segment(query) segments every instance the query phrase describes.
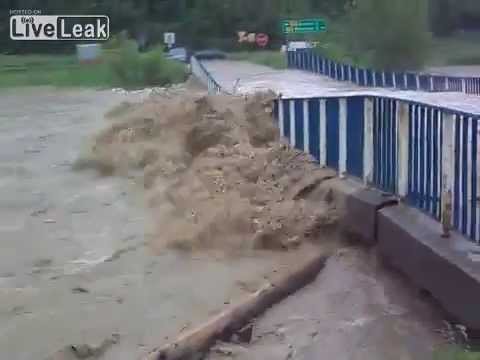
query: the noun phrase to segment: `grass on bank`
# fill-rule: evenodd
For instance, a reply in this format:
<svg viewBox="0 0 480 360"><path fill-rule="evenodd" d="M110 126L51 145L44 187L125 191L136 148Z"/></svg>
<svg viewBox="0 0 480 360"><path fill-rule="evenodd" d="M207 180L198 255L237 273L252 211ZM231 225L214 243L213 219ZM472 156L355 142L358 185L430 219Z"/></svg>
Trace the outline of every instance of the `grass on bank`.
<svg viewBox="0 0 480 360"><path fill-rule="evenodd" d="M254 63L271 67L275 69L285 69L287 66L286 55L278 50L265 50L263 51L239 52L229 53L228 58L232 60L242 61L246 61Z"/></svg>
<svg viewBox="0 0 480 360"><path fill-rule="evenodd" d="M464 65L480 65L480 32L470 32L466 33L458 33L452 36L443 38L434 38L432 42L432 46L429 63L430 66Z"/></svg>
<svg viewBox="0 0 480 360"><path fill-rule="evenodd" d="M104 63L84 65L78 64L75 55L0 55L0 87L12 87L29 86L48 85L60 87L65 86L94 87L104 87L111 86L113 81L108 64Z"/></svg>
<svg viewBox="0 0 480 360"><path fill-rule="evenodd" d="M464 350L458 346L448 346L438 350L434 353L433 360L480 360L480 352L468 352Z"/></svg>
<svg viewBox="0 0 480 360"><path fill-rule="evenodd" d="M187 74L185 65L177 62L166 59L162 49L158 48L145 53L140 53L130 45L126 44L117 49L108 49L104 50L101 61L94 64L79 64L76 55L0 55L0 88L47 85L58 87L89 87L106 88L111 87L138 88L146 86L161 86L184 81Z"/></svg>

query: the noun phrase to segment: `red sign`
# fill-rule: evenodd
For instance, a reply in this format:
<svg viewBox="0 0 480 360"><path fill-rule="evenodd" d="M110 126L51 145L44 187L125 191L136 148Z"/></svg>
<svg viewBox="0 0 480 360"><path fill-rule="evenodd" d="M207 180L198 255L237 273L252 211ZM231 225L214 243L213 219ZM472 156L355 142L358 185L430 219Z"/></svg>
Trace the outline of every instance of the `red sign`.
<svg viewBox="0 0 480 360"><path fill-rule="evenodd" d="M259 47L265 47L267 46L269 41L269 37L268 35L263 33L260 33L256 35L256 42Z"/></svg>

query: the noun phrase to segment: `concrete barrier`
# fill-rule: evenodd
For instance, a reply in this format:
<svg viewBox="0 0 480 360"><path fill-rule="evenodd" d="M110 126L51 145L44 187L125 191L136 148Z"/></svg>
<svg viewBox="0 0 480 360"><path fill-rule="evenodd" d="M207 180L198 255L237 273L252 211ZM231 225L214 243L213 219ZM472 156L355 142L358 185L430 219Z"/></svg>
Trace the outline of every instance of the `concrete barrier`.
<svg viewBox="0 0 480 360"><path fill-rule="evenodd" d="M391 196L386 196L380 191L373 189L367 189L363 183L347 178L343 179L335 178L323 182L320 186L320 191L325 194L329 191L333 192L336 206L342 216L339 220L341 231L366 245L375 245L377 242L377 215L379 210L388 206L393 206L397 204L397 199ZM335 174L330 169L322 169L330 175Z"/></svg>
<svg viewBox="0 0 480 360"><path fill-rule="evenodd" d="M456 321L468 327L469 332L478 332L480 328L480 250L477 245L467 241L461 234L453 233L450 238L442 238L441 225L434 219L419 210L403 204L399 204L396 198L384 194L377 190L365 188L360 182L349 179L340 180L337 178L321 183L321 192L332 191L339 208L344 215L340 220L342 230L368 246L377 246L379 254L386 262L406 275L418 287L427 290Z"/></svg>
<svg viewBox="0 0 480 360"><path fill-rule="evenodd" d="M418 286L429 291L449 313L471 330L480 331L480 247L480 233L476 222L477 208L466 204L477 195L477 167L477 135L480 119L479 114L469 114L435 106L386 97L357 96L327 97L321 98L279 98L274 106L281 136L293 147L312 155L323 169L323 179L317 189L322 200L333 191L338 212L344 215L340 221L343 229L370 245L377 245L381 256L406 275ZM466 236L453 232L449 239L441 238L441 207L453 204L453 228ZM319 69L331 68L331 64L316 63ZM315 179L309 178L299 189L313 183ZM397 198L405 199L411 206L397 203ZM365 184L375 186L378 190L367 189ZM333 175L353 177L341 180ZM386 197L381 191L396 194Z"/></svg>
<svg viewBox="0 0 480 360"><path fill-rule="evenodd" d="M354 233L361 241L368 245L375 245L377 242L377 221L378 211L386 207L393 206L398 203L396 199L390 196L386 196L378 191L366 189L359 189L350 194L347 198L346 205L346 214L344 220L347 231Z"/></svg>
<svg viewBox="0 0 480 360"><path fill-rule="evenodd" d="M380 254L391 264L409 277L411 281L421 288L428 290L447 312L451 314L455 319L472 330L480 330L480 252L477 246L468 242L460 235L453 233L450 238L441 238L441 224L417 210L407 206L400 205L380 210L378 214L378 230L377 237Z"/></svg>

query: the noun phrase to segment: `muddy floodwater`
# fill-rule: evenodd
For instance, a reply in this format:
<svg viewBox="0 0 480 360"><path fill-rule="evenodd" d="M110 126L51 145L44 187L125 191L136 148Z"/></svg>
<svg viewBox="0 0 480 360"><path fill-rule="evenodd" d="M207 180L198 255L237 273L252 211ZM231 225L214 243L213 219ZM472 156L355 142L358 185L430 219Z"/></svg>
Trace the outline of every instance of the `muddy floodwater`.
<svg viewBox="0 0 480 360"><path fill-rule="evenodd" d="M241 294L235 282L247 282L272 269L274 259L248 257L239 260L182 256L168 252L154 257L146 246L151 222L146 214L141 189L128 178L116 177L101 177L92 171L73 172L72 165L84 149L91 136L105 126L104 113L124 100L137 101L140 96L116 94L110 91L78 90L55 90L47 88L4 91L0 95L0 350L2 359L17 360L43 359L70 344L99 344L117 334L120 340L104 354L103 359L135 359L184 329L207 318L209 314L223 306L225 301Z"/></svg>
<svg viewBox="0 0 480 360"><path fill-rule="evenodd" d="M105 360L139 359L151 350L173 339L179 334L206 320L236 299L258 288L280 266L298 261L285 253L260 251L237 257L208 253L189 254L166 249L153 254L148 245L153 236L162 236L157 224L162 221L149 213L142 184L133 176L101 176L93 170L73 171L72 166L85 150L94 135L109 124L104 115L108 110L126 100L136 102L142 100L142 94L121 94L109 91L36 89L0 91L0 358L12 360L42 360L72 345L90 344L104 346L93 358ZM441 317L435 308L418 298L418 293L381 266L364 250L342 244L329 262L325 271L313 285L288 300L259 320L256 332L260 337L243 359L317 359L318 354L330 359L425 359L442 340L435 331L441 324Z"/></svg>

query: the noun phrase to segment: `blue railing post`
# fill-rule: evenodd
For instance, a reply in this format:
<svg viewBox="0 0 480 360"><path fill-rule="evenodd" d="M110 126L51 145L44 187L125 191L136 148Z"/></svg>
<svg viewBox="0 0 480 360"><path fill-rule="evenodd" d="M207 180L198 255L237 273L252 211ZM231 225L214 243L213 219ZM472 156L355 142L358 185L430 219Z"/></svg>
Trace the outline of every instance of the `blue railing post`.
<svg viewBox="0 0 480 360"><path fill-rule="evenodd" d="M405 198L408 193L409 160L409 144L410 140L409 131L409 104L407 103L398 101L397 104L398 132L398 165L397 188L398 194L401 198Z"/></svg>
<svg viewBox="0 0 480 360"><path fill-rule="evenodd" d="M339 148L338 169L340 177L344 177L347 172L347 99L342 97L339 101L339 141L338 139Z"/></svg>
<svg viewBox="0 0 480 360"><path fill-rule="evenodd" d="M303 104L303 149L305 153L310 153L310 135L309 131L310 127L309 122L310 124L309 104L307 99L303 99Z"/></svg>
<svg viewBox="0 0 480 360"><path fill-rule="evenodd" d="M320 134L320 151L319 162L321 167L327 167L327 118L326 99L321 99L320 102L320 122L319 126Z"/></svg>
<svg viewBox="0 0 480 360"><path fill-rule="evenodd" d="M444 224L445 229L454 228L474 242L480 243L480 208L477 203L477 170L479 117L472 114L455 113L451 110L442 110L434 106L379 96L367 96L295 99L278 99L275 113L278 120L280 135L288 140L291 146L314 156L322 168L328 166L338 171L340 177L351 176L363 179L364 183L398 196L412 206L427 213Z"/></svg>

